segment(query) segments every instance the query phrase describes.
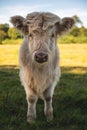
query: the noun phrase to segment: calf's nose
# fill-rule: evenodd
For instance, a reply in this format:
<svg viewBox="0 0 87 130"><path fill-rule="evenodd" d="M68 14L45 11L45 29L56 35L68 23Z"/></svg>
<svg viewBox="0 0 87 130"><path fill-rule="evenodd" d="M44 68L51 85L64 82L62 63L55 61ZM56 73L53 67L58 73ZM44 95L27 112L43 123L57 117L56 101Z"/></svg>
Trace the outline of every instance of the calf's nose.
<svg viewBox="0 0 87 130"><path fill-rule="evenodd" d="M41 52L39 53L35 53L35 61L39 63L43 63L48 61L48 54L46 54Z"/></svg>

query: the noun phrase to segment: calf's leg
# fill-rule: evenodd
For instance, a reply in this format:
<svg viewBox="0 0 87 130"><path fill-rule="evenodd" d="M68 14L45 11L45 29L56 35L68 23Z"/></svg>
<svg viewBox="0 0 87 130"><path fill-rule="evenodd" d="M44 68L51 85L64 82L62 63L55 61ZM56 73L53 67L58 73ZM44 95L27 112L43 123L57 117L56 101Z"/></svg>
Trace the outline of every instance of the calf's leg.
<svg viewBox="0 0 87 130"><path fill-rule="evenodd" d="M36 117L36 109L37 95L31 90L30 90L28 95L27 93L27 99L28 105L27 118L27 122L32 123L35 121Z"/></svg>
<svg viewBox="0 0 87 130"><path fill-rule="evenodd" d="M52 103L53 91L54 91L51 87L49 88L43 93L44 99L44 106L45 104L44 109L44 113L47 119L47 121L49 121L53 119L53 110Z"/></svg>

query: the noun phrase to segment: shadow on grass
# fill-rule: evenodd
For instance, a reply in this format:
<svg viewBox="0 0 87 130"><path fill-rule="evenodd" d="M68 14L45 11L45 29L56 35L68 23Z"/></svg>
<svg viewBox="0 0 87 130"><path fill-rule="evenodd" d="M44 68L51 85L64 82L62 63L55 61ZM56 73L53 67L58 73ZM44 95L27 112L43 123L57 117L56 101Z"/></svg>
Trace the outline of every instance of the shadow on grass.
<svg viewBox="0 0 87 130"><path fill-rule="evenodd" d="M27 129L34 130L45 130L78 130L76 129L82 130L86 130L87 128L87 67L62 67L62 74L61 79L55 90L54 99L53 97L54 115L54 120L48 123L45 118L43 112L43 101L41 100L40 99L37 103L37 119L35 124L31 125L27 124L26 121L27 104L26 99L25 93L23 88L21 85L19 78L19 70L17 66L0 66L0 130L29 130Z"/></svg>

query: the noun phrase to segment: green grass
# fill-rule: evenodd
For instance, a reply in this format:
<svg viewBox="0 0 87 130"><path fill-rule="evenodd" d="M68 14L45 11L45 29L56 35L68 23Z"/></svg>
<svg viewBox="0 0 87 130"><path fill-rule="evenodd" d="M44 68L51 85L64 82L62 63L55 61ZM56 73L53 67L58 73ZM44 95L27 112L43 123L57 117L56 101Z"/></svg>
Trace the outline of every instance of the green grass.
<svg viewBox="0 0 87 130"><path fill-rule="evenodd" d="M76 67L62 67L62 76L60 82L57 86L55 92L53 100L54 112L54 120L48 123L45 118L44 114L43 113L43 101L39 100L37 103L37 119L35 124L31 125L27 124L26 120L27 104L25 97L25 93L23 88L20 83L18 74L19 72L18 68L14 66L2 66L4 67L0 67L0 93L1 91L0 98L0 130L45 130L71 130L86 130L87 128L87 68L83 67L81 68L80 66L79 70L83 72L84 70L84 74L80 74L72 73L73 69L77 71L78 68Z"/></svg>
<svg viewBox="0 0 87 130"><path fill-rule="evenodd" d="M53 99L54 114L54 118L53 121L49 122L50 123L47 122L43 112L44 105L42 100L37 101L37 119L35 124L31 125L26 122L27 105L25 93L24 89L20 82L19 77L19 73L18 64L19 63L15 62L18 54L18 50L19 46L14 46L14 49L13 49L10 49L8 53L10 59L10 53L9 55L10 50L13 56L13 58L11 58L9 63L5 59L4 61L0 63L1 64L0 69L0 130L87 130L87 71L86 60L87 55L82 52L87 52L82 49L86 50L85 49L86 46L82 47L77 45L77 47L72 45L60 45L62 62L61 63L62 75L60 81L55 90L55 93ZM7 46L2 46L3 50L3 52L6 51ZM74 59L79 61L79 65L78 62L73 63ZM68 64L66 57L70 62L68 66ZM81 53L85 57L81 58ZM75 56L75 53L78 49L78 54L77 52ZM82 58L80 62L78 59ZM69 49L73 47L75 49ZM83 58L84 60L83 64L82 65ZM13 64L11 64L10 66L11 60ZM0 53L4 55L1 51ZM68 53L67 50L66 50L68 47ZM64 61L63 63L63 59L64 57ZM72 56L72 61L71 59Z"/></svg>
<svg viewBox="0 0 87 130"><path fill-rule="evenodd" d="M83 43L87 44L87 36L78 36L76 37L72 35L66 35L64 36L59 38L59 43L67 44L68 42L68 44L72 43L76 44L80 43L78 44L83 44Z"/></svg>
<svg viewBox="0 0 87 130"><path fill-rule="evenodd" d="M21 43L23 39L22 38L20 39L6 39L2 41L3 46L4 45L9 45L7 44L12 45L17 45Z"/></svg>

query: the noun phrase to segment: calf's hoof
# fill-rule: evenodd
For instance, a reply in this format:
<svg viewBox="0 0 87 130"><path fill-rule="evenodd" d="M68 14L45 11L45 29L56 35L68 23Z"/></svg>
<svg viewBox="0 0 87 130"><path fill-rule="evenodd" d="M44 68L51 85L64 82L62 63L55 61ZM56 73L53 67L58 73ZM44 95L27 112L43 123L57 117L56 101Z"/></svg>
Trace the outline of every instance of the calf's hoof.
<svg viewBox="0 0 87 130"><path fill-rule="evenodd" d="M53 114L51 115L47 115L46 118L48 122L52 121L53 119Z"/></svg>
<svg viewBox="0 0 87 130"><path fill-rule="evenodd" d="M44 115L46 115L46 118L48 122L52 120L53 118L53 112L50 111Z"/></svg>
<svg viewBox="0 0 87 130"><path fill-rule="evenodd" d="M27 116L27 122L31 124L35 123L35 118L31 116Z"/></svg>

